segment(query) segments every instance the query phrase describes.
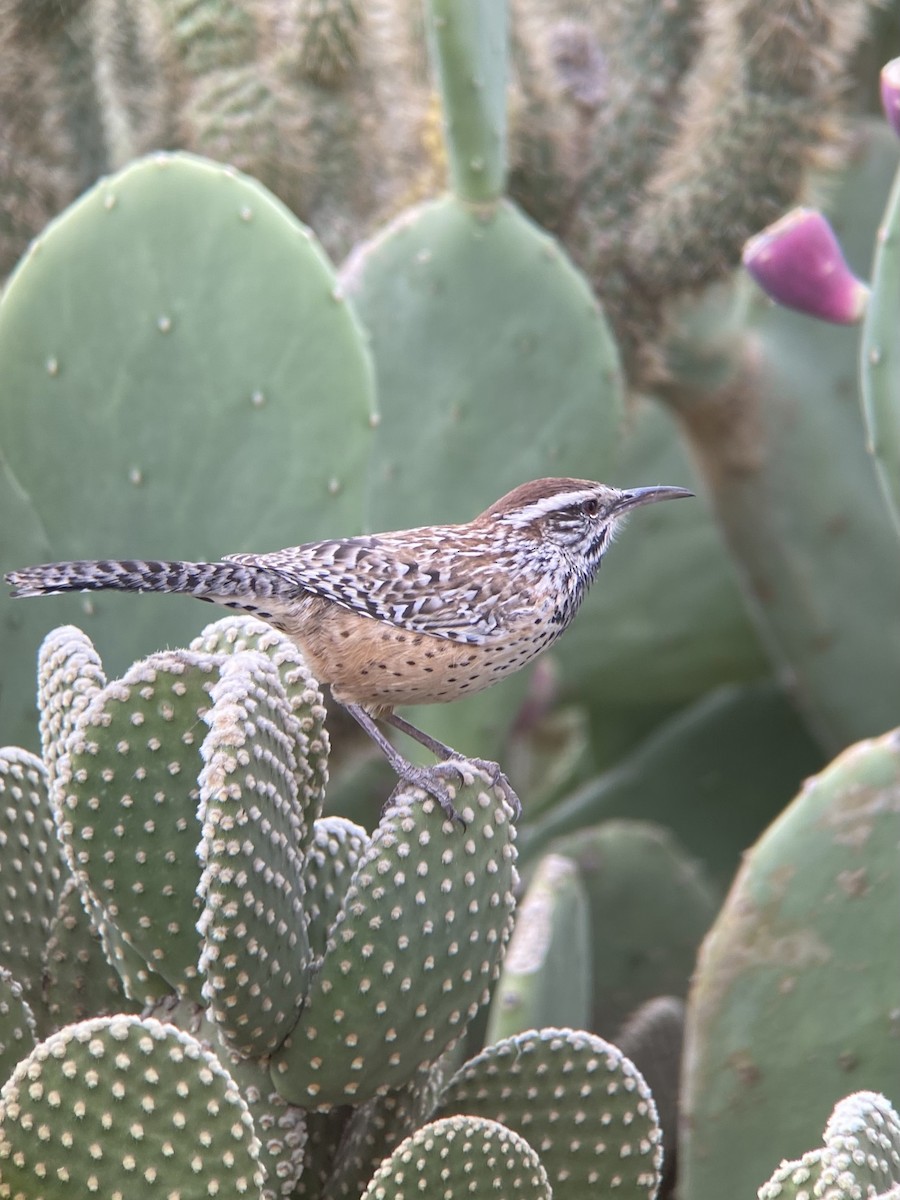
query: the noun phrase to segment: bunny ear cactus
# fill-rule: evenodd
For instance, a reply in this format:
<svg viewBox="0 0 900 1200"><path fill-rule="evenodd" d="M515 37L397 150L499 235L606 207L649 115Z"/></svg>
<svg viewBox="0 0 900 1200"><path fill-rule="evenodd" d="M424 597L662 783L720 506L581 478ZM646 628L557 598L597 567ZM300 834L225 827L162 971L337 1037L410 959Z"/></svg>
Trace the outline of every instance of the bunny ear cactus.
<svg viewBox="0 0 900 1200"><path fill-rule="evenodd" d="M119 953L138 956L177 993L210 1004L224 1034L247 1055L258 1056L275 1047L286 1035L302 1005L311 965L302 864L325 787L327 745L320 694L290 643L255 621L227 620L204 631L200 644L227 646L227 654L191 650L154 655L94 694L75 720L62 757L58 822L71 867Z"/></svg>
<svg viewBox="0 0 900 1200"><path fill-rule="evenodd" d="M37 1041L37 1025L33 1011L25 998L23 986L4 968L0 967L0 1078L5 1079L10 1075L17 1064L30 1053Z"/></svg>
<svg viewBox="0 0 900 1200"><path fill-rule="evenodd" d="M314 979L299 1021L273 1059L273 1080L277 1089L292 1102L313 1109L360 1103L406 1082L418 1068L434 1061L462 1036L469 1021L488 999L511 928L516 881L514 834L508 802L483 772L475 771L453 800L467 828L456 838L434 799L399 787L357 864L330 932L322 964Z"/></svg>
<svg viewBox="0 0 900 1200"><path fill-rule="evenodd" d="M471 1196L474 1187L488 1195L492 1190L512 1200L550 1200L554 1193L538 1155L526 1140L502 1124L482 1117L461 1115L439 1120L425 1126L403 1142L377 1171L362 1196L362 1200L412 1200L424 1194L439 1194L449 1200Z"/></svg>
<svg viewBox="0 0 900 1200"><path fill-rule="evenodd" d="M257 1195L265 1177L259 1162L259 1144L248 1109L229 1074L194 1038L154 1019L115 1015L69 1026L42 1042L20 1063L0 1091L0 1195L46 1200L62 1195L118 1195L129 1177L167 1195L182 1194L186 1179L202 1177L206 1188L221 1196Z"/></svg>
<svg viewBox="0 0 900 1200"><path fill-rule="evenodd" d="M0 751L0 968L8 972L22 990L22 999L39 1014L43 1012L41 989L45 946L52 927L63 879L60 852L54 831L48 791L47 772L41 760L23 749L7 748Z"/></svg>
<svg viewBox="0 0 900 1200"><path fill-rule="evenodd" d="M821 1197L830 1200L853 1200L857 1198L894 1196L900 1186L900 1118L888 1100L882 1094L862 1091L851 1095L837 1103L825 1129L822 1146L805 1154L797 1160L783 1161L769 1180L758 1191L759 1200L810 1200Z"/></svg>
<svg viewBox="0 0 900 1200"><path fill-rule="evenodd" d="M444 1118L456 1113L498 1121L523 1137L537 1150L557 1200L575 1200L592 1192L651 1198L657 1194L662 1158L661 1138L654 1101L640 1073L616 1047L591 1034L565 1029L533 1030L490 1046L460 1069L444 1089L436 1115ZM536 1103L537 1096L552 1088L552 1101L547 1105Z"/></svg>
<svg viewBox="0 0 900 1200"><path fill-rule="evenodd" d="M210 693L218 675L218 659L183 651L169 651L152 656L100 691L87 707L69 745L60 780L59 829L73 874L129 945L174 989L201 1001L201 982L198 972L200 943L196 929L200 868L195 855L201 832L197 814L202 733L196 722L211 706Z"/></svg>

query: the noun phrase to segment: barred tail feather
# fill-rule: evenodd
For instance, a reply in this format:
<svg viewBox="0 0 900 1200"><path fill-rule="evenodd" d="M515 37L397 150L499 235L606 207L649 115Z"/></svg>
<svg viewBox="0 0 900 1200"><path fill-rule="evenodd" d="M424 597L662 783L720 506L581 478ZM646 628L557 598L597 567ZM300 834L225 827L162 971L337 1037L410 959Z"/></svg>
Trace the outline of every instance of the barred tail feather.
<svg viewBox="0 0 900 1200"><path fill-rule="evenodd" d="M111 590L133 592L181 593L227 606L260 613L267 598L288 599L298 594L298 586L272 570L239 563L196 563L180 561L168 562L133 560L98 560L68 562L40 565L10 572L5 577L14 597L61 594L66 592Z"/></svg>

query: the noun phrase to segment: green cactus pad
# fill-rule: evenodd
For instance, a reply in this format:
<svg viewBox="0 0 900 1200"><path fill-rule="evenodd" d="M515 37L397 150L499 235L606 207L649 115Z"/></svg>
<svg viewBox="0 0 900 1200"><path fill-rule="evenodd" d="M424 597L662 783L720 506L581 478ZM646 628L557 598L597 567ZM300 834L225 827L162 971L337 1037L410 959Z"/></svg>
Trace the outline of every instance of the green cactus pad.
<svg viewBox="0 0 900 1200"><path fill-rule="evenodd" d="M419 1071L406 1087L376 1097L355 1108L342 1133L334 1167L323 1190L323 1200L357 1200L378 1165L389 1156L401 1141L412 1134L428 1120L434 1110L445 1075L443 1059Z"/></svg>
<svg viewBox="0 0 900 1200"><path fill-rule="evenodd" d="M201 994L197 967L201 945L195 926L202 907L196 893L201 871L196 855L201 830L197 814L201 740L205 731L201 718L210 705L210 690L218 678L219 658L181 650L161 653L135 664L122 679L111 682L94 697L79 722L60 781L63 790L58 827L74 874L129 944L174 989L199 1001Z"/></svg>
<svg viewBox="0 0 900 1200"><path fill-rule="evenodd" d="M45 636L38 654L38 702L41 751L52 791L56 780L59 759L66 752L69 739L79 718L90 701L107 682L100 657L88 636L75 626L61 626Z"/></svg>
<svg viewBox="0 0 900 1200"><path fill-rule="evenodd" d="M539 1154L558 1200L579 1200L589 1194L653 1198L658 1188L662 1156L661 1137L654 1102L642 1076L617 1047L588 1032L549 1028L525 1033L492 1045L462 1067L446 1087L437 1114L467 1113L496 1120L526 1137Z"/></svg>
<svg viewBox="0 0 900 1200"><path fill-rule="evenodd" d="M104 943L85 910L77 880L70 876L61 891L50 927L44 958L42 985L42 997L49 1023L41 1032L43 1036L65 1024L100 1016L132 1011L147 1001L147 990L143 988L140 1002L128 1000L123 992L121 977L104 952Z"/></svg>
<svg viewBox="0 0 900 1200"><path fill-rule="evenodd" d="M5 968L0 967L0 1081L6 1080L12 1073L15 1066L31 1052L37 1041L37 1028L34 1014L25 997L23 988Z"/></svg>
<svg viewBox="0 0 900 1200"><path fill-rule="evenodd" d="M885 1097L877 1093L859 1091L837 1103L825 1130L823 1147L810 1151L797 1160L782 1162L770 1179L758 1191L759 1200L811 1200L824 1197L828 1200L862 1200L891 1194L900 1184L900 1118Z"/></svg>
<svg viewBox="0 0 900 1200"><path fill-rule="evenodd" d="M876 242L872 278L872 290L865 317L860 346L861 397L871 452L874 458L883 492L897 528L900 533L900 365L897 358L898 297L900 293L900 172L897 173Z"/></svg>
<svg viewBox="0 0 900 1200"><path fill-rule="evenodd" d="M592 941L588 897L575 862L557 853L544 856L536 865L523 901L519 905L516 925L492 1001L486 1040L489 1044L524 1031L553 1024L581 1028L589 1024L592 992Z"/></svg>
<svg viewBox="0 0 900 1200"><path fill-rule="evenodd" d="M37 531L31 545L17 536L13 565L60 559L142 556L196 560L236 551L270 549L360 530L374 396L371 366L361 327L337 291L334 271L311 233L268 190L233 169L185 154L154 154L99 182L41 234L10 279L0 301L0 446L10 474L17 522ZM110 674L120 673L138 656L164 645L185 645L204 619L195 604L162 596L127 597L64 597L25 605L1 597L5 685L0 706L0 725L7 727L31 701L34 652L49 623L89 617ZM48 470L48 428L59 452ZM222 6L214 5L207 17L217 30Z"/></svg>
<svg viewBox="0 0 900 1200"><path fill-rule="evenodd" d="M175 990L163 977L152 969L141 955L126 939L122 931L108 918L104 909L88 892L82 892L82 901L89 909L92 922L97 931L106 960L115 970L121 982L124 995L142 1009L150 1007L171 998Z"/></svg>
<svg viewBox="0 0 900 1200"><path fill-rule="evenodd" d="M23 988L25 997L34 1009L40 1006L43 953L62 884L62 861L49 801L47 773L40 759L24 750L11 747L0 750L0 968L6 968Z"/></svg>
<svg viewBox="0 0 900 1200"><path fill-rule="evenodd" d="M778 674L820 744L829 754L900 723L900 558L897 535L878 482L858 405L847 401L856 391L859 331L839 328L767 304L757 313L744 338L740 378L724 391L714 381L704 403L699 389L685 404L685 423L735 563L747 605ZM833 191L830 213L850 262L868 260L884 195L897 165L897 138L868 129L859 142L860 150ZM840 470L822 472L822 463L840 463Z"/></svg>
<svg viewBox="0 0 900 1200"><path fill-rule="evenodd" d="M431 1063L462 1036L468 1022L487 999L511 931L516 879L514 833L508 803L482 772L474 770L470 781L460 788L453 802L467 824L465 830L446 819L435 801L417 789L397 789L359 863L330 936L322 967L313 982L300 1021L273 1059L273 1080L278 1091L292 1102L312 1109L365 1100L407 1083L421 1066Z"/></svg>
<svg viewBox="0 0 900 1200"><path fill-rule="evenodd" d="M802 792L747 853L730 893L700 952L687 1008L681 1096L680 1188L694 1200L720 1195L723 1173L727 1172L732 1192L750 1195L760 1182L760 1163L795 1158L817 1143L831 1107L844 1095L851 1080L890 1094L900 1078L900 1039L894 1036L900 957L897 929L900 895L897 847L900 836L900 733L896 732L853 746L804 786Z"/></svg>
<svg viewBox="0 0 900 1200"><path fill-rule="evenodd" d="M332 926L343 905L345 895L358 864L369 846L369 835L362 827L342 817L331 816L316 820L304 868L304 875L307 892L305 907L308 915L310 947L317 961L323 959Z"/></svg>
<svg viewBox="0 0 900 1200"><path fill-rule="evenodd" d="M298 648L291 640L268 624L250 616L236 615L223 618L206 626L190 645L191 650L214 654L231 654L246 650L254 650L267 655L278 669L279 677L292 713L300 725L300 734L297 739L297 761L299 794L304 806L307 835L316 818L320 815L328 778L329 737L325 724L327 714L319 685ZM297 849L305 849L305 842Z"/></svg>
<svg viewBox="0 0 900 1200"><path fill-rule="evenodd" d="M621 820L605 822L554 842L551 849L576 861L590 906L593 974L591 1028L601 1030L611 1039L620 1026L641 1003L660 994L686 995L699 944L716 916L718 901L699 863L688 856L664 826L638 821Z"/></svg>
<svg viewBox="0 0 900 1200"><path fill-rule="evenodd" d="M199 778L202 833L198 854L203 870L197 893L205 906L196 926L204 941L199 968L206 975L202 994L229 1045L245 1056L260 1057L276 1049L296 1022L307 990L311 959L304 908L303 847L307 833L304 807L299 798L297 754L303 734L281 685L277 667L265 654L246 650L225 658L211 694L213 704L204 717L210 729L200 751L205 764Z"/></svg>
<svg viewBox="0 0 900 1200"><path fill-rule="evenodd" d="M554 1194L540 1159L526 1140L499 1122L476 1116L451 1116L427 1125L400 1144L374 1175L361 1200L418 1200L423 1196L440 1196L444 1200L494 1195L515 1200L551 1200Z"/></svg>
<svg viewBox="0 0 900 1200"><path fill-rule="evenodd" d="M555 242L505 202L488 216L476 214L450 196L408 211L370 243L363 243L341 269L341 285L369 332L383 409L376 434L371 471L371 524L378 529L402 528L413 523L467 520L523 480L554 474L601 479L612 464L622 415L622 385L614 342L588 285ZM430 352L411 357L410 346L427 345ZM428 451L439 437L441 455Z"/></svg>
<svg viewBox="0 0 900 1200"><path fill-rule="evenodd" d="M615 1035L614 1043L633 1063L641 1073L652 1093L663 1137L664 1163L667 1172L674 1168L674 1150L677 1144L678 1102L683 1043L685 1004L679 997L661 996L648 1001L635 1011Z"/></svg>
<svg viewBox="0 0 900 1200"><path fill-rule="evenodd" d="M847 1097L836 1105L825 1129L822 1181L825 1188L846 1187L845 1180L852 1177L854 1188L867 1195L880 1195L900 1183L900 1117L886 1097L878 1093L862 1091Z"/></svg>
<svg viewBox="0 0 900 1200"><path fill-rule="evenodd" d="M461 200L473 204L498 201L505 184L506 162L507 72L507 5L488 0L463 4L450 0L429 0L425 7L431 54L439 80L444 120L444 132L453 190Z"/></svg>
<svg viewBox="0 0 900 1200"><path fill-rule="evenodd" d="M0 1092L0 1196L45 1200L87 1196L122 1197L129 1187L147 1187L160 1196L235 1198L258 1195L263 1182L258 1142L248 1108L219 1061L190 1036L152 1018L113 1016L68 1026L38 1046L17 1068Z"/></svg>
<svg viewBox="0 0 900 1200"><path fill-rule="evenodd" d="M267 1065L251 1059L243 1058L223 1044L219 1031L212 1028L207 1020L201 1024L202 1033L211 1032L215 1040L209 1046L201 1033L194 1033L215 1055L237 1084L241 1096L247 1105L260 1143L260 1162L266 1172L266 1182L262 1190L261 1200L277 1200L281 1197L295 1197L300 1180L305 1173L307 1162L307 1118L304 1110L289 1104L273 1091Z"/></svg>

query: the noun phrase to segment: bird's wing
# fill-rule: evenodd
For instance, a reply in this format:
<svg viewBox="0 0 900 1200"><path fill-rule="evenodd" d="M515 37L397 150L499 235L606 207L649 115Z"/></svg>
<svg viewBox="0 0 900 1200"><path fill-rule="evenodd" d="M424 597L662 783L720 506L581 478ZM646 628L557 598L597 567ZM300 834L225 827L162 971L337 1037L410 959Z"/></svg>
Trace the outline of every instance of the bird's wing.
<svg viewBox="0 0 900 1200"><path fill-rule="evenodd" d="M404 629L475 645L489 639L496 629L505 605L497 585L504 573L484 551L448 550L453 529L431 528L427 537L416 539L408 531L400 535L363 536L309 544L265 555L241 554L226 556L231 561L272 570L307 592L335 602L345 608Z"/></svg>

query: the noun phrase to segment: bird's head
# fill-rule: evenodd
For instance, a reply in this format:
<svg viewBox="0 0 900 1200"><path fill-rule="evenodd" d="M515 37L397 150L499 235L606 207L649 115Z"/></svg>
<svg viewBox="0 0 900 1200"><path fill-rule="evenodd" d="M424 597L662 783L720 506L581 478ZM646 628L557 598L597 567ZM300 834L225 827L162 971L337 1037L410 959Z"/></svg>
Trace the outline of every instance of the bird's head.
<svg viewBox="0 0 900 1200"><path fill-rule="evenodd" d="M546 478L521 485L493 504L479 519L498 521L521 530L525 536L536 541L549 541L582 566L588 575L593 574L626 515L635 508L662 500L690 497L694 494L683 488L671 486L656 486L622 489L591 481L567 478Z"/></svg>

